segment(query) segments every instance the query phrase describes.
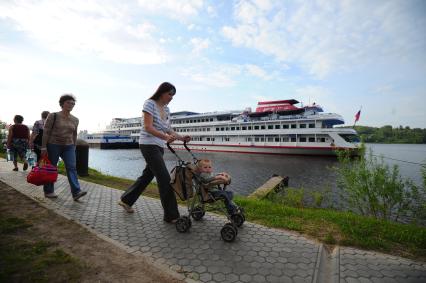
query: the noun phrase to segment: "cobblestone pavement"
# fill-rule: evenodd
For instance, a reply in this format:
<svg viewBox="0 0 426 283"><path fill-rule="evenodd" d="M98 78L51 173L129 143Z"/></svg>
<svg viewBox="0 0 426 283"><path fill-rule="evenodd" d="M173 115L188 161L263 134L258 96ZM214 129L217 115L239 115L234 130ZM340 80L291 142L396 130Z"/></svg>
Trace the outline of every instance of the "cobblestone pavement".
<svg viewBox="0 0 426 283"><path fill-rule="evenodd" d="M73 201L66 177L60 175L55 186L55 191L59 196L56 200L45 199L41 188L27 183L24 172L13 172L11 163L6 163L4 159L0 159L0 180L4 182L48 207L76 221L115 243L127 247L127 251L148 257L156 264L167 268L185 276L187 281L216 282L368 282L426 282L426 263L413 261L393 256L349 248L338 248L330 255L324 250L322 245L291 232L273 229L247 222L239 229L237 239L232 243L223 242L220 236L220 230L226 222L226 218L208 213L201 221L194 221L189 233L180 233L176 231L175 226L162 222L162 209L159 200L142 196L134 206L136 213L127 214L117 203L122 192L111 188L87 182L81 181L82 189L89 191L87 195L77 202ZM186 207L180 207L181 213L186 216Z"/></svg>

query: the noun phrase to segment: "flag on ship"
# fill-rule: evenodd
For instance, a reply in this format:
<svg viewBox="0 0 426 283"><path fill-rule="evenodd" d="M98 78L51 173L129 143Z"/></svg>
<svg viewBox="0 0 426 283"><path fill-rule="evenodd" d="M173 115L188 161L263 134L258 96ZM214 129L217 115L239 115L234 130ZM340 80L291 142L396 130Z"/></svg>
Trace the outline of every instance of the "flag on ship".
<svg viewBox="0 0 426 283"><path fill-rule="evenodd" d="M359 120L361 112L361 109L356 113L355 118L355 122L357 122Z"/></svg>

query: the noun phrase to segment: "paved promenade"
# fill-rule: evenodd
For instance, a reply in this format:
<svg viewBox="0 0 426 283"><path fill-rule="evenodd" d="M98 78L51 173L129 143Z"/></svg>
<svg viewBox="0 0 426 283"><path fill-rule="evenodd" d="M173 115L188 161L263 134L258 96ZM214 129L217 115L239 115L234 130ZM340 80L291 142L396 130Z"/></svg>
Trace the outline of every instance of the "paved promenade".
<svg viewBox="0 0 426 283"><path fill-rule="evenodd" d="M0 180L51 209L89 228L100 236L133 253L150 258L155 264L189 282L315 282L426 282L426 263L413 261L398 257L350 248L336 248L330 255L321 244L291 232L274 229L247 222L239 229L237 239L232 243L224 243L220 236L220 230L226 222L226 218L208 213L202 221L194 221L189 233L178 233L173 225L162 222L162 207L158 200L142 196L134 206L136 213L128 214L117 204L121 191L95 184L81 181L83 189L89 191L87 195L77 202L72 200L66 177L59 176L55 191L59 196L56 200L44 199L42 188L26 183L26 172L12 172L12 163L6 163L4 159L0 159ZM186 215L186 207L180 207L181 213Z"/></svg>

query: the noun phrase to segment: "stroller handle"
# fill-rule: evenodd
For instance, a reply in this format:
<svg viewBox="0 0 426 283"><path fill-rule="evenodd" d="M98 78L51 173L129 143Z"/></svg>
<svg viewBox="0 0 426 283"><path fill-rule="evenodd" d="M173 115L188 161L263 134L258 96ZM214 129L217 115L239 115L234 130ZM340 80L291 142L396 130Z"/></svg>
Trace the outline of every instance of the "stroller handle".
<svg viewBox="0 0 426 283"><path fill-rule="evenodd" d="M166 144L168 148L171 152L175 154L176 153L174 149L171 147L169 142L166 143ZM185 140L183 144L185 148L188 152L192 152L191 151L187 146L187 142Z"/></svg>
<svg viewBox="0 0 426 283"><path fill-rule="evenodd" d="M174 154L176 154L175 150L171 147L169 142L166 143L166 144L169 150Z"/></svg>
<svg viewBox="0 0 426 283"><path fill-rule="evenodd" d="M189 148L188 149L187 143L185 140L183 144L185 148L189 153L190 153L194 161L195 164L196 162L197 164L198 160L194 155ZM169 142L166 143L166 144L169 150L181 161L183 161L172 147L171 147Z"/></svg>

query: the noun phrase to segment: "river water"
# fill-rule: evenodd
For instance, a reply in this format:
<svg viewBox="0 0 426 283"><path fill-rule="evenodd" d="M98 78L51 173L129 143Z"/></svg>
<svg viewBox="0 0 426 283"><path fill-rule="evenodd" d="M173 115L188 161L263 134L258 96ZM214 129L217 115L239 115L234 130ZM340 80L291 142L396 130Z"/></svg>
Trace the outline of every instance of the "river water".
<svg viewBox="0 0 426 283"><path fill-rule="evenodd" d="M290 187L303 188L308 191L312 190L321 191L328 189L336 190L336 174L331 168L338 165L336 158L332 157L310 156L281 156L253 154L227 153L204 153L193 152L197 158L212 159L215 172L228 172L232 177L231 189L239 195L248 195L265 182L274 174L290 177ZM383 156L386 164L399 166L401 176L410 179L420 186L422 182L421 171L421 164L426 163L426 145L400 144L365 144L375 156ZM114 150L103 150L90 148L89 155L89 166L106 174L131 179L135 179L141 174L145 164L143 157L138 149ZM165 158L167 167L171 170L176 164L177 158L166 149ZM180 157L191 161L191 157L187 152L177 151Z"/></svg>

